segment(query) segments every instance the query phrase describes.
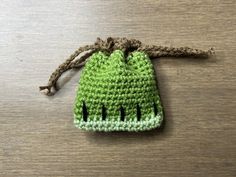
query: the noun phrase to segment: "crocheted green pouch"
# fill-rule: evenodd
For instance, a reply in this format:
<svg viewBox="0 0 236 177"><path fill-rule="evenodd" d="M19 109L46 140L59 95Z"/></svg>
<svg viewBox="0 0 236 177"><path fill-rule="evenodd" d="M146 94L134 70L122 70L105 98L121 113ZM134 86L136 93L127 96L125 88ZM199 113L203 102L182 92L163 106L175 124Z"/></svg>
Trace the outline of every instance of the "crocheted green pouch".
<svg viewBox="0 0 236 177"><path fill-rule="evenodd" d="M116 50L110 55L100 52L93 54L85 66L81 78L75 102L74 115L74 121L76 126L82 129L90 130L109 131L137 131L148 130L160 126L163 119L163 113L159 95L157 89L153 67L149 58L144 52L136 52L130 53L127 59L121 50Z"/></svg>
<svg viewBox="0 0 236 177"><path fill-rule="evenodd" d="M170 56L180 56L207 57L209 53L203 51L187 48L178 49L153 46L144 46L140 41L134 40L129 40L125 38L108 38L105 42L100 39L92 46L86 46L75 53L52 74L48 86L40 87L41 90L47 89L47 94L52 95L52 88L56 88L56 82L62 73L69 69L82 67L85 63L85 67L82 72L76 96L74 107L74 122L76 127L86 130L99 131L142 131L160 127L163 120L163 110L158 90L153 66L149 57ZM90 51L76 61L74 60L81 52ZM89 59L86 64L85 59Z"/></svg>

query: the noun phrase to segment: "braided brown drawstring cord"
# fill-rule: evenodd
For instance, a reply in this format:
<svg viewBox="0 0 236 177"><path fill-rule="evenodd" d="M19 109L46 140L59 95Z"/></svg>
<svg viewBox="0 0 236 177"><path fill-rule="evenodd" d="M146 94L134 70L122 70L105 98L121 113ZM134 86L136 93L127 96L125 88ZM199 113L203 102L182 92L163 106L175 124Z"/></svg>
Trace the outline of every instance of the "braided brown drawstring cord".
<svg viewBox="0 0 236 177"><path fill-rule="evenodd" d="M83 47L81 47L74 52L65 62L58 66L58 67L51 75L49 79L48 84L47 86L41 86L39 87L40 91L46 90L45 94L49 96L54 94L52 93L53 88L56 92L58 89L56 83L62 74L68 70L75 68L79 68L83 66L85 64L85 60L91 56L97 49L96 45L87 45ZM76 60L75 59L77 56L86 51L88 51L89 49L89 52L88 52Z"/></svg>
<svg viewBox="0 0 236 177"><path fill-rule="evenodd" d="M71 69L80 68L85 65L88 58L94 53L98 51L103 51L108 53L112 53L115 50L119 49L125 52L126 55L131 52L136 50L145 52L151 59L161 57L192 57L196 58L200 57L205 59L214 53L213 49L207 50L209 51L204 51L187 47L176 48L151 45L146 45L142 44L139 40L134 39L120 38L116 38L108 37L105 41L97 37L97 41L92 45L87 45L79 48L63 63L52 73L46 86L39 86L40 91L46 91L45 94L49 96L54 94L58 90L57 85L57 81L63 73ZM85 53L77 59L76 59L79 55ZM53 94L53 89L55 91Z"/></svg>
<svg viewBox="0 0 236 177"><path fill-rule="evenodd" d="M138 51L142 51L147 53L150 58L167 57L185 57L202 58L206 58L213 54L214 52L213 48L207 51L203 51L198 49L193 49L188 47L184 47L176 48L170 47L156 46L152 45L152 46L147 45L139 48Z"/></svg>

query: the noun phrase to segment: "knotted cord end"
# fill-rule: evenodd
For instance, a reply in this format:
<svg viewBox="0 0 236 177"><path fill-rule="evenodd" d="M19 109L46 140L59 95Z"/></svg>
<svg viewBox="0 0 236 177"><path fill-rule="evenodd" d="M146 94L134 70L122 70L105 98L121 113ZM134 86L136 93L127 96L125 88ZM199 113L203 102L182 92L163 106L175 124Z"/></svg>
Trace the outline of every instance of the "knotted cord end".
<svg viewBox="0 0 236 177"><path fill-rule="evenodd" d="M208 55L211 56L215 55L215 51L214 48L210 48L208 51Z"/></svg>
<svg viewBox="0 0 236 177"><path fill-rule="evenodd" d="M53 86L40 86L39 88L40 92L44 93L45 95L50 96L54 95L54 93L52 91Z"/></svg>

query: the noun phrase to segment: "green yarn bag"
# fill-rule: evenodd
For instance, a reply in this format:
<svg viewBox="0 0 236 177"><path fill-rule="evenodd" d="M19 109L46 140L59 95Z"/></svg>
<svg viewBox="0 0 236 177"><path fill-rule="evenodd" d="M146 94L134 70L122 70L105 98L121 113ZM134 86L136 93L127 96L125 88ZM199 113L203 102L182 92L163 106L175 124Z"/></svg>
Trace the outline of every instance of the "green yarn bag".
<svg viewBox="0 0 236 177"><path fill-rule="evenodd" d="M40 90L47 90L46 95L53 95L57 89L56 83L61 74L70 69L79 68L85 65L81 77L77 91L74 107L74 122L76 127L86 130L99 131L143 131L153 129L160 126L163 121L163 110L158 90L154 69L150 59L165 56L176 57L180 56L201 57L208 57L212 51L203 51L186 47L184 48L170 48L159 46L151 46L143 45L140 41L133 39L129 40L125 38L109 38L105 41L98 38L94 45L86 46L80 48L64 63L51 75L47 86L40 87ZM84 51L88 51L78 59L74 60Z"/></svg>
<svg viewBox="0 0 236 177"><path fill-rule="evenodd" d="M150 60L146 54L142 52L132 52L126 59L123 52L120 50L115 50L110 56L102 52L98 52L92 55L90 59L85 66L81 78L75 102L74 115L74 121L76 126L82 129L88 130L109 131L137 131L148 130L160 126L163 119L163 113L161 104L155 80L154 70Z"/></svg>

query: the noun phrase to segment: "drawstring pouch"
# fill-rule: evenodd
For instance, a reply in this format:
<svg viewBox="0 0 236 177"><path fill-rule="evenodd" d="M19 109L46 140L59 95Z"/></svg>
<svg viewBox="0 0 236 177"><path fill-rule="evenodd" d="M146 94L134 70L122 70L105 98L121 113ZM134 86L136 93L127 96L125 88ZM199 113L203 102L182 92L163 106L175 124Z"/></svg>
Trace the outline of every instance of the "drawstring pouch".
<svg viewBox="0 0 236 177"><path fill-rule="evenodd" d="M54 95L58 89L57 82L61 75L65 72L72 69L78 69L84 66L80 79L76 95L74 106L74 120L75 126L83 130L100 131L144 131L160 127L163 121L163 107L161 102L153 65L151 59L162 57L180 57L207 58L213 53L213 49L206 51L186 47L178 48L150 45L146 45L135 39L119 38L114 38L110 37L105 40L98 39L94 44L81 47L77 50L62 64L52 73L46 86L41 86L40 90L45 92L49 96Z"/></svg>

